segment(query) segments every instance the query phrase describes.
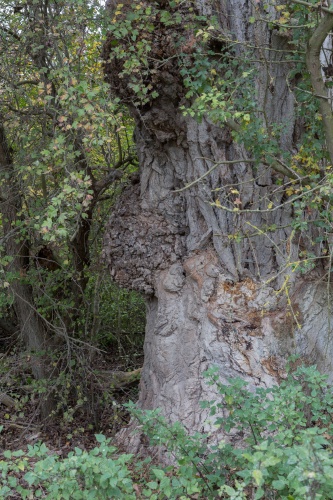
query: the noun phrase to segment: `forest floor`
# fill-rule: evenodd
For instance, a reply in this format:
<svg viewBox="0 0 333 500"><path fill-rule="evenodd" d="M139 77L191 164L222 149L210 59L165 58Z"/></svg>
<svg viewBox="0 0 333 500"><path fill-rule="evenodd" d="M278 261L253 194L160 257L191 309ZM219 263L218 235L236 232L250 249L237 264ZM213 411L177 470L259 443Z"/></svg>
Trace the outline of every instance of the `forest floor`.
<svg viewBox="0 0 333 500"><path fill-rule="evenodd" d="M78 395L66 394L66 401L62 398L62 403L57 415L44 421L40 417L40 398L36 390L31 391L27 385L31 375L26 363L21 354L17 354L13 351L6 355L6 359L0 358L0 393L4 392L14 399L15 407L10 407L0 404L0 426L2 430L0 434L0 461L5 450L15 451L20 449L26 451L29 445L43 443L53 452L65 457L71 451L77 447L86 450L90 450L96 446L95 434L103 434L108 438L113 438L120 429L128 423L129 417L127 410L122 406L130 400L136 401L138 394L138 381L117 389L98 386L98 380L94 380L94 384L81 383L86 387L79 388L85 395L81 399L86 399L83 404L78 402ZM117 348L111 346L97 356L89 367L89 373L95 373L99 370L122 371L127 372L141 367L143 363L143 354L136 351L134 355L120 356ZM57 391L61 390L61 386L57 385ZM63 388L66 393L66 381Z"/></svg>

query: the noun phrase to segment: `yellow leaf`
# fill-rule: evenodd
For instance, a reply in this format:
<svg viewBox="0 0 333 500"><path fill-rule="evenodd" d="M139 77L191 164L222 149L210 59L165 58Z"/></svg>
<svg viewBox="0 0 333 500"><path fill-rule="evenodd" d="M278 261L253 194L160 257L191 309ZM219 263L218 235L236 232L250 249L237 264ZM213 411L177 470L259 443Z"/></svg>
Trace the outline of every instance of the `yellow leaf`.
<svg viewBox="0 0 333 500"><path fill-rule="evenodd" d="M221 207L222 206L219 200L217 199L215 200L215 204L217 207Z"/></svg>
<svg viewBox="0 0 333 500"><path fill-rule="evenodd" d="M270 209L273 207L273 203L271 202L269 203L267 208Z"/></svg>
<svg viewBox="0 0 333 500"><path fill-rule="evenodd" d="M262 470L257 469L252 471L252 475L255 480L255 481L258 486L260 485L262 481L263 475L261 471Z"/></svg>

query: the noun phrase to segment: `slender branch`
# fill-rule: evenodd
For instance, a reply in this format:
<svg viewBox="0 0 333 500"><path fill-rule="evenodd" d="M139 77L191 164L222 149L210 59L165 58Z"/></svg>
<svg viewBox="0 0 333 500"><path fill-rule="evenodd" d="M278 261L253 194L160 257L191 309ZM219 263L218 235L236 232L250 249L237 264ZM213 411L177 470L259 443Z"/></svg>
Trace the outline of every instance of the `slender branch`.
<svg viewBox="0 0 333 500"><path fill-rule="evenodd" d="M316 97L330 101L331 101L331 98L327 96L315 94L311 91L310 91L303 89L300 88L296 86L293 88L301 92L309 94L315 97Z"/></svg>
<svg viewBox="0 0 333 500"><path fill-rule="evenodd" d="M271 164L264 161L260 162L264 165L270 167L277 172L287 177L298 181L302 186L309 181L309 176L302 178L292 169L276 158ZM172 192L177 193L182 192L197 184L207 176L217 167L222 164L252 163L256 161L255 159L239 159L237 160L227 161L227 160L215 163L210 169L201 176L193 181L182 188Z"/></svg>
<svg viewBox="0 0 333 500"><path fill-rule="evenodd" d="M4 27L2 24L0 27L0 30L2 30L10 35L14 38L19 41L21 41L21 37L14 32L8 28Z"/></svg>
<svg viewBox="0 0 333 500"><path fill-rule="evenodd" d="M268 163L264 161L262 163L270 167L277 172L282 174L289 178L296 180L300 180L300 177L291 169L286 165L279 161L275 159L271 162L273 163Z"/></svg>
<svg viewBox="0 0 333 500"><path fill-rule="evenodd" d="M252 163L256 161L257 160L251 159L237 159L239 160L235 160L227 161L227 160L219 162L215 164L206 172L201 176L193 181L182 188L177 190L174 190L175 193L181 192L197 184L198 183L207 176L217 167L222 164L226 164L247 163Z"/></svg>
<svg viewBox="0 0 333 500"><path fill-rule="evenodd" d="M50 112L46 110L42 109L43 110L29 110L27 111L18 109L8 104L5 104L8 109L13 112L21 115L28 116L35 116L46 115L50 117L50 118L54 118L54 115Z"/></svg>
<svg viewBox="0 0 333 500"><path fill-rule="evenodd" d="M277 172L289 178L300 181L302 184L308 181L308 177L305 179L301 180L299 175L292 169L277 159L273 159L272 163L268 163L261 158L261 162L265 165L270 167ZM227 119L226 123L229 128L237 133L241 133L241 127L238 123L231 119Z"/></svg>
<svg viewBox="0 0 333 500"><path fill-rule="evenodd" d="M289 199L284 202L269 209L260 209L262 208L254 209L248 209L230 208L221 205L214 202L209 202L210 205L234 214L251 213L269 213L274 212L279 209L282 208L298 199L304 198L304 192L298 195ZM317 190L323 186L319 184L312 188L313 189L308 190L306 194L308 194Z"/></svg>
<svg viewBox="0 0 333 500"><path fill-rule="evenodd" d="M217 39L234 45L241 45L247 48L259 49L259 47L259 46L251 44L247 42L238 40L235 40L227 36L222 36L218 37L214 37ZM280 53L304 54L305 54L305 51L293 50L279 49L275 49L270 47L264 46L261 47L261 49L266 51Z"/></svg>
<svg viewBox="0 0 333 500"><path fill-rule="evenodd" d="M28 85L38 85L40 83L39 80L22 80L24 81L16 82L15 81L15 86Z"/></svg>
<svg viewBox="0 0 333 500"><path fill-rule="evenodd" d="M303 0L288 0L292 3L294 3L305 6L311 9L319 10L327 13L332 14L332 11L328 8L323 6L322 3L318 2L317 4L312 4L307 2Z"/></svg>
<svg viewBox="0 0 333 500"><path fill-rule="evenodd" d="M130 163L134 159L131 157L127 157L126 159L120 160L115 164L113 168L109 170L108 174L103 178L96 182L95 181L94 188L95 192L98 195L102 194L101 191L105 192L105 189L109 186L111 182L121 178L125 173L119 168L124 167Z"/></svg>
<svg viewBox="0 0 333 500"><path fill-rule="evenodd" d="M326 38L333 27L333 14L329 13L323 17L312 35L308 43L308 48L306 58L307 67L309 71L314 92L318 96L320 111L322 115L323 124L325 132L325 136L328 150L332 164L333 164L333 125L332 104L327 98L327 90L321 74L322 70L320 58L320 54L322 46Z"/></svg>

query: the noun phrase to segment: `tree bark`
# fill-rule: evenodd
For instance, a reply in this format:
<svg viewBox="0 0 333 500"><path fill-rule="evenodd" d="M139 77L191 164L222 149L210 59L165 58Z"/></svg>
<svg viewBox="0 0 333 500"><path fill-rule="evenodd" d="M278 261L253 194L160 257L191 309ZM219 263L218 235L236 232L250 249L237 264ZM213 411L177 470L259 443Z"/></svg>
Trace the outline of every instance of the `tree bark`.
<svg viewBox="0 0 333 500"><path fill-rule="evenodd" d="M37 380L48 379L52 371L50 361L46 353L52 346L52 341L45 328L42 320L38 314L34 305L31 286L27 280L26 275L29 268L30 257L29 252L29 243L20 227L22 209L22 195L18 181L14 171L10 149L7 143L4 127L0 123L0 158L1 192L1 208L3 231L7 257L10 258L6 271L15 275L10 284L10 291L13 295L15 311L21 335L24 343L31 356L31 366L33 374ZM42 417L45 418L49 416L54 407L53 395L49 392L43 400L40 407Z"/></svg>
<svg viewBox="0 0 333 500"><path fill-rule="evenodd" d="M200 401L216 397L214 389L206 384L202 373L213 365L218 367L223 383L230 377L241 376L253 385L271 386L285 376L285 363L290 354L299 354L304 362L316 364L333 378L333 343L331 339L329 285L324 279L325 267L320 261L314 269L302 275L294 272L291 263L298 261L300 252L308 249L320 256L319 244L312 245L318 230L313 227L306 236L292 229L293 205L285 202L283 191L277 189L277 178L282 176L265 164L254 167L245 148L233 141L229 128L217 126L206 118L199 123L190 117L185 117L180 109L173 75L164 75L164 88L157 99L138 112L132 109L137 124L135 137L140 163L140 185L127 187L113 211L106 234L104 254L113 277L121 286L138 290L145 294L147 303L147 320L145 344L145 358L141 378L139 405L145 409L160 408L169 421L181 421L191 432L212 429L206 412L200 406ZM295 100L286 79L292 63L284 63L286 51L290 48L287 37L265 24L249 24L249 17L256 14L254 6L246 0L214 2L223 32L228 32L234 40L257 47L256 54L266 60L256 68L256 86L258 109L263 110L263 125L267 130L275 122L283 127L279 146L286 151L296 151L295 143L301 128L294 115ZM200 12L209 17L212 13L212 2L201 1L196 3ZM233 210L231 190L237 188L242 211ZM114 82L106 64L106 72L112 87L119 93L119 80ZM129 442L132 449L141 446L138 435ZM273 210L269 209L270 203L279 208ZM121 434L121 439L129 433L128 429Z"/></svg>

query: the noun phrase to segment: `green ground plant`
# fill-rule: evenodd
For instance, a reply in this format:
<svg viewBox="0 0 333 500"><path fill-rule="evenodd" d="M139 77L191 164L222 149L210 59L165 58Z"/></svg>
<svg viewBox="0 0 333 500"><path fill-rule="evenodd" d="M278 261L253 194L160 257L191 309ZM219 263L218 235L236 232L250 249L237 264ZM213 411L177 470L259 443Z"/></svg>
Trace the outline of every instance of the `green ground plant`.
<svg viewBox="0 0 333 500"><path fill-rule="evenodd" d="M116 498L129 499L148 498L152 500L173 499L187 500L200 498L211 499L271 499L292 500L317 499L328 500L332 498L333 484L333 460L332 449L333 419L333 395L326 376L319 373L316 367L301 366L294 371L290 370L286 379L276 386L269 388L249 388L243 380L237 379L230 380L228 384L222 384L215 369L207 371L207 381L218 388L218 396L215 400L203 403L214 423L213 432L222 430L224 438L216 439L207 434L190 435L179 422L169 426L157 410L142 412L133 404L128 405L133 417L140 421L140 431L148 437L150 449L160 449L160 455L174 465L162 467L150 459L140 461L132 455L119 453L103 435L95 435L99 445L89 452L77 448L64 459L41 444L29 447L28 451L6 452L0 462L1 484L0 494L5 498L10 498L15 492L23 498L76 499L99 499ZM23 480L18 481L19 474Z"/></svg>

